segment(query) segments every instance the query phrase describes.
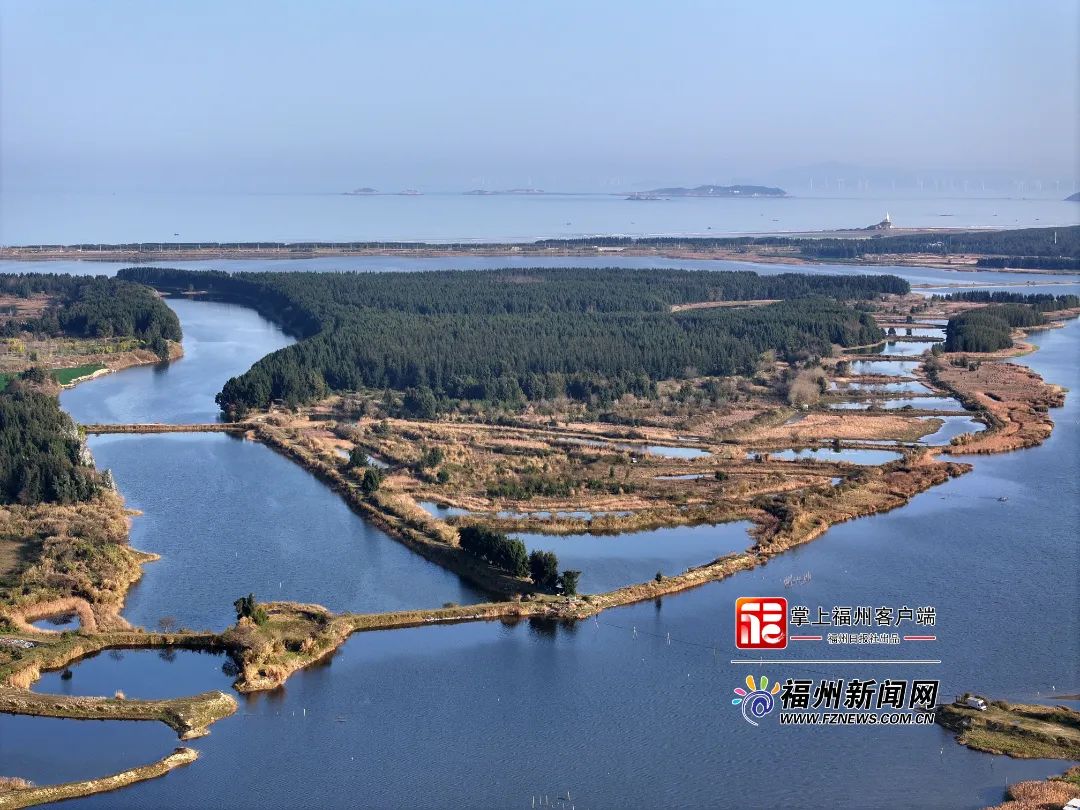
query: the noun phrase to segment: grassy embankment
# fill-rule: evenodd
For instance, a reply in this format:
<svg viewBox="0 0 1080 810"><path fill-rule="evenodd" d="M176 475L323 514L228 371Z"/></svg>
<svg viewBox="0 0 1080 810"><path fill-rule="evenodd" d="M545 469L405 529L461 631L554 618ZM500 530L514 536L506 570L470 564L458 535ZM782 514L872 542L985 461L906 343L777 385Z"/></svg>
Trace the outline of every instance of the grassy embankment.
<svg viewBox="0 0 1080 810"><path fill-rule="evenodd" d="M1043 781L1026 781L1009 785L1005 791L1006 801L986 810L1058 810L1063 807L1072 799L1080 798L1080 766L1074 766L1061 775L1052 777Z"/></svg>
<svg viewBox="0 0 1080 810"><path fill-rule="evenodd" d="M939 707L936 713L936 722L957 733L956 741L975 750L1021 758L1048 758L1080 760L1080 712L1064 706L1047 706L1009 703L1005 701L988 701L988 709L984 711L954 703Z"/></svg>
<svg viewBox="0 0 1080 810"><path fill-rule="evenodd" d="M128 628L127 623L119 615L128 587L140 578L142 564L158 557L132 549L128 543L128 513L119 494L106 490L87 502L71 504L8 505L0 508L0 622L27 631L27 621L67 612L77 612L86 631Z"/></svg>

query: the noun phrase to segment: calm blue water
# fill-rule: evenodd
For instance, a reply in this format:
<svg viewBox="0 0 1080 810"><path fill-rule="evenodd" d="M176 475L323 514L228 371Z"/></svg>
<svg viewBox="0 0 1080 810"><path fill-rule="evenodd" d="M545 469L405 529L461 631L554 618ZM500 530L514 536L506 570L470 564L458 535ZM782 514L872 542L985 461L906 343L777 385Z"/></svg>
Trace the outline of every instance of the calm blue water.
<svg viewBox="0 0 1080 810"><path fill-rule="evenodd" d="M859 400L847 402L839 402L831 403L829 407L835 409L866 409L873 402L879 407L886 409L899 409L909 405L916 409L934 409L962 411L962 406L958 400L947 397L937 397L931 396L888 399L884 398L875 399L868 397L862 392Z"/></svg>
<svg viewBox="0 0 1080 810"><path fill-rule="evenodd" d="M184 333L184 357L171 363L130 368L63 391L60 398L62 407L82 424L147 422L192 423L217 421L221 414L213 398L228 379L245 371L262 356L292 343L293 339L250 309L230 304L167 298L167 304L178 313Z"/></svg>
<svg viewBox="0 0 1080 810"><path fill-rule="evenodd" d="M901 376L911 376L921 361L851 361L851 375L878 375Z"/></svg>
<svg viewBox="0 0 1080 810"><path fill-rule="evenodd" d="M33 626L39 629L57 631L61 632L78 630L81 623L78 615L73 613L48 617L32 622Z"/></svg>
<svg viewBox="0 0 1080 810"><path fill-rule="evenodd" d="M175 732L163 723L58 719L0 714L0 775L18 776L40 785L96 778L152 762L172 752L180 743ZM116 807L121 805L105 803L102 807ZM173 806L177 806L177 796L172 796Z"/></svg>
<svg viewBox="0 0 1080 810"><path fill-rule="evenodd" d="M71 678L63 679L61 670L44 673L32 687L35 692L81 696L114 695L118 689L129 699L160 699L190 695L213 690L229 692L234 677L223 672L222 665L229 660L225 655L182 649L161 650L105 650L70 664Z"/></svg>
<svg viewBox="0 0 1080 810"><path fill-rule="evenodd" d="M834 450L830 448L767 451L770 459L791 461L810 460L829 462L844 462L861 465L879 465L896 460L901 454L892 451L865 449L848 449ZM752 457L756 453L750 452L747 457Z"/></svg>
<svg viewBox="0 0 1080 810"><path fill-rule="evenodd" d="M93 436L89 443L99 466L111 469L129 507L144 513L132 520L131 543L137 549L159 553L163 559L145 566L143 578L131 589L122 615L137 626L154 627L163 616L175 617L183 628L221 630L235 621L232 601L252 591L261 600L285 599L322 604L336 611L374 612L487 600L455 575L421 558L351 511L340 498L307 471L263 445L222 434L162 434Z"/></svg>
<svg viewBox="0 0 1080 810"><path fill-rule="evenodd" d="M600 535L584 534L559 536L531 533L514 533L530 550L553 551L558 557L561 570L570 569L583 571L578 588L581 593L599 593L652 579L658 571L669 577L682 573L688 568L704 564L730 553L744 551L754 544L747 533L750 525L746 521L718 525L680 526L616 535Z"/></svg>
<svg viewBox="0 0 1080 810"><path fill-rule="evenodd" d="M571 792L575 806L977 808L1000 801L1004 783L1061 772L1066 763L1002 759L964 750L939 728L753 728L741 720L729 697L748 669L727 662L735 656L730 619L735 597L783 594L805 605L935 605L941 642L900 653L940 658L942 664L911 667L797 665L754 667L772 680L796 676L937 677L946 696L967 689L1021 701L1080 690L1080 576L1080 409L1073 395L1053 415L1058 427L1045 446L1015 453L971 459L976 471L935 488L898 511L833 527L823 538L772 560L768 566L667 599L614 610L574 627L489 623L356 635L327 665L300 673L274 694L259 696L197 743L201 762L158 780L80 802L93 807L283 807L319 805L529 807L533 795ZM269 538L270 556L279 555L277 536L289 547L319 539L310 510L290 523L286 507L268 520L246 500L222 497L217 509L232 531L184 529L190 515L221 486L213 470L229 468L235 490L256 489L265 501L289 497L267 482L266 462L246 463L244 442L210 435L233 461L182 442L140 454L127 480L118 464L120 489L162 525L167 557L186 551L227 557L233 534ZM0 716L0 759L4 770L44 782L98 775L158 757L175 745L175 735L161 724L86 723ZM1033 337L1042 350L1024 360L1050 380L1078 391L1078 323ZM203 598L188 585L150 579L152 565L139 589ZM784 592L782 579L808 571L813 580ZM358 560L338 563L354 576L365 564ZM433 597L426 579L410 599ZM247 587L229 581L228 602ZM881 653L844 648L845 658ZM245 572L260 564L254 544ZM322 593L341 593L331 581Z"/></svg>
<svg viewBox="0 0 1080 810"><path fill-rule="evenodd" d="M913 380L883 383L867 382L850 382L843 385L833 384L831 390L854 397L872 397L874 393L889 394L903 393L916 394L930 394L931 390L921 383Z"/></svg>
<svg viewBox="0 0 1080 810"><path fill-rule="evenodd" d="M903 195L841 196L823 195L777 199L713 199L687 198L658 201L627 201L622 194L551 194L539 196L478 196L444 193L415 196L345 196L335 193L319 194L38 193L5 191L0 198L0 244L56 244L179 241L421 240L438 241L518 240L596 234L655 235L716 235L861 227L879 221L887 210L900 227L1026 227L1076 224L1080 215L1075 204L1056 198L1026 199Z"/></svg>
<svg viewBox="0 0 1080 810"><path fill-rule="evenodd" d="M894 355L910 355L917 356L922 354L933 347L936 343L928 342L898 341L900 342L887 342L883 348L882 353Z"/></svg>
<svg viewBox="0 0 1080 810"><path fill-rule="evenodd" d="M977 433L986 429L986 425L968 416L947 416L943 417L932 417L942 420L942 425L934 432L922 437L919 441L924 444L939 445L949 444L954 437L967 433Z"/></svg>
<svg viewBox="0 0 1080 810"><path fill-rule="evenodd" d="M129 507L144 513L132 520L131 542L136 548L161 554L162 559L145 567L143 577L129 592L123 615L135 625L153 627L165 616L174 617L182 627L222 629L235 620L231 602L250 591L265 601L278 598L321 603L334 610L379 611L479 601L485 598L447 571L419 557L353 513L342 500L309 473L263 445L222 434L96 435L88 441L99 467L111 469ZM61 404L80 422L159 422L178 423L215 421L219 412L212 399L226 379L245 370L254 360L292 341L250 309L222 303L170 299L183 324L186 357L165 366L129 368L62 393Z"/></svg>

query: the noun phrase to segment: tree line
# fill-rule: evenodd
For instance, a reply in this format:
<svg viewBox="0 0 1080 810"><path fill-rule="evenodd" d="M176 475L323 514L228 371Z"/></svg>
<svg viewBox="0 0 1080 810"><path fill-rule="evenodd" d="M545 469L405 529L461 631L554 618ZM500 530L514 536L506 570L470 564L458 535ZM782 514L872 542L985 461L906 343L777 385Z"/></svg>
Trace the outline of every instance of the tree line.
<svg viewBox="0 0 1080 810"><path fill-rule="evenodd" d="M305 254L315 250L425 250L464 251L503 250L515 247L567 250L587 250L599 247L654 248L659 249L681 247L701 250L764 247L796 247L805 255L827 258L855 258L865 253L929 252L934 253L979 253L1013 257L1076 257L1080 252L1080 225L1056 228L1032 228L998 231L910 234L890 236L875 234L861 238L788 237L782 236L750 237L628 237L606 236L543 239L527 244L497 242L475 243L431 243L411 241L295 242L239 242L84 244L69 246L84 251L108 250L143 251L188 251L196 249L273 249ZM30 247L56 248L60 245L37 245Z"/></svg>
<svg viewBox="0 0 1080 810"><path fill-rule="evenodd" d="M1001 304L1025 304L1040 312L1050 312L1076 308L1080 307L1080 296L1071 294L1056 295L1048 294L1030 294L1002 291L973 290L950 294L942 297L934 296L937 300L960 301Z"/></svg>
<svg viewBox="0 0 1080 810"><path fill-rule="evenodd" d="M76 427L69 416L61 410L56 397L33 390L25 378L13 380L0 393L0 502L5 504L72 503L90 499L109 483L107 477L97 472Z"/></svg>
<svg viewBox="0 0 1080 810"><path fill-rule="evenodd" d="M581 571L565 570L560 573L558 559L554 552L537 550L529 554L521 540L481 526L464 526L459 531L459 542L462 549L470 555L487 563L492 566L513 576L522 578L529 577L538 588L549 591L561 590L566 595L575 595Z"/></svg>
<svg viewBox="0 0 1080 810"><path fill-rule="evenodd" d="M658 379L751 373L763 351L831 353L833 344L848 346L877 342L883 336L871 317L834 299L863 299L910 290L905 280L885 275L825 276L672 270L521 269L411 273L210 273L152 268L122 269L122 278L172 289L198 289L256 306L261 312L306 339L262 358L248 372L227 382L217 399L222 408L234 415L278 401L293 405L313 401L333 390L392 389L407 392L406 402L428 411L433 400L468 399L511 404L556 397L613 399L625 393L651 397ZM700 301L782 299L768 306L702 309L671 313L671 305Z"/></svg>
<svg viewBox="0 0 1080 810"><path fill-rule="evenodd" d="M166 340L180 341L182 337L180 322L176 315L153 290L144 285L117 278L28 273L24 274L0 275L0 293L27 299L39 294L49 295L52 301L40 316L20 320L16 318L9 319L0 330L3 337L14 337L22 331L49 336L67 336L81 338L133 337L146 342L159 356L168 357Z"/></svg>

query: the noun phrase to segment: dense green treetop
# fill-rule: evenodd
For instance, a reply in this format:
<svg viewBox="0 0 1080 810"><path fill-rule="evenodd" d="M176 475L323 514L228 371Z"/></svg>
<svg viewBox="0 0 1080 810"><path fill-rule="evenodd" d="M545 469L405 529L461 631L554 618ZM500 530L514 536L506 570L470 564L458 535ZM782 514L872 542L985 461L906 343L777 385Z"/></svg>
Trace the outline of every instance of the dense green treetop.
<svg viewBox="0 0 1080 810"><path fill-rule="evenodd" d="M122 278L172 289L200 289L252 305L305 340L260 359L250 371L227 382L217 401L227 410L240 411L280 400L293 404L315 400L331 390L392 389L411 392L405 398L418 409L432 411L433 397L489 400L509 403L566 395L578 398L651 394L657 380L699 375L727 375L751 372L763 351L830 353L834 344L848 346L876 342L882 335L871 317L840 302L909 292L906 281L888 274L828 276L652 269L528 269L407 273L211 273L151 268L121 270ZM694 309L673 313L672 305L700 302L777 299L769 306Z"/></svg>
<svg viewBox="0 0 1080 810"><path fill-rule="evenodd" d="M133 337L150 342L165 339L179 341L182 337L181 327L176 315L153 290L143 285L116 278L27 273L0 275L0 293L25 298L44 293L55 299L41 316L20 321L13 319L4 326L9 337L21 329L55 336L62 335L84 338Z"/></svg>
<svg viewBox="0 0 1080 810"><path fill-rule="evenodd" d="M0 504L70 503L90 499L102 488L103 479L94 468L76 428L69 416L61 410L56 397L35 391L17 379L0 392Z"/></svg>

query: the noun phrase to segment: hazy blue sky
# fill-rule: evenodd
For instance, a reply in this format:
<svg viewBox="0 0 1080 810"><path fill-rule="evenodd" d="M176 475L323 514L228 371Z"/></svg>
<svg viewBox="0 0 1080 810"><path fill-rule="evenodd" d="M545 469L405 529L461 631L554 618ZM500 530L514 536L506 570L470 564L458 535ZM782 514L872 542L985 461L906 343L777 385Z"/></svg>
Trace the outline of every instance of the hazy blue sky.
<svg viewBox="0 0 1080 810"><path fill-rule="evenodd" d="M917 169L999 170L1071 181L1076 178L1080 80L1078 0L841 2L592 2L588 0L379 2L201 2L0 0L0 170L7 189L132 189L336 190L361 185L435 190L522 185L578 190L767 177L780 169L828 161Z"/></svg>

